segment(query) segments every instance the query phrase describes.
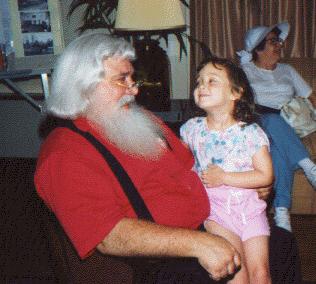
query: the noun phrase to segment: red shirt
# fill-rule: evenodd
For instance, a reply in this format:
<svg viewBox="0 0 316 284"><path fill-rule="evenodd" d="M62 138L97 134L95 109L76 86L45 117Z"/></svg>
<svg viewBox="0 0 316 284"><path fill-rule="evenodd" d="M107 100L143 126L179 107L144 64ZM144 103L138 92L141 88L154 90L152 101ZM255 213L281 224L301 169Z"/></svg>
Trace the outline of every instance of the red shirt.
<svg viewBox="0 0 316 284"><path fill-rule="evenodd" d="M50 134L42 145L38 161L35 177L35 185L40 196L55 214L80 255L84 257L98 245L121 219L125 217L136 218L135 213L117 180L101 154L85 138L66 128L56 128ZM205 190L198 177L191 169L193 165L193 157L189 151L169 129L167 129L167 139L173 151L166 151L159 160L151 161L124 153L104 139L84 120L80 119L75 121L76 126L83 130L88 131L106 146L119 161L127 172L144 200L156 223L171 226L190 228L197 228L209 214L209 202Z"/></svg>

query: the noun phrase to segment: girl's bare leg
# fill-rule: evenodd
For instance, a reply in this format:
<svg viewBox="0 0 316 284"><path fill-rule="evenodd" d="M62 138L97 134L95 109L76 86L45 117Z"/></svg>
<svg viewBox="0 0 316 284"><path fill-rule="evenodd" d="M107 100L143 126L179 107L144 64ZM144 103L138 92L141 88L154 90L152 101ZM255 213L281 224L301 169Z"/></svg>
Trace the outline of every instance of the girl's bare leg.
<svg viewBox="0 0 316 284"><path fill-rule="evenodd" d="M239 236L238 236L234 233L226 229L217 223L213 221L208 221L205 223L205 227L208 232L224 237L227 240L237 249L240 254L241 258L241 269L235 274L233 279L226 283L233 284L245 284L250 283L249 281L247 268L243 248L243 244Z"/></svg>
<svg viewBox="0 0 316 284"><path fill-rule="evenodd" d="M249 275L250 281L251 284L259 283L266 284L272 284L271 280L269 266L269 248L268 250L269 236L257 236L259 237L254 237L247 240L243 242L243 249L245 257Z"/></svg>

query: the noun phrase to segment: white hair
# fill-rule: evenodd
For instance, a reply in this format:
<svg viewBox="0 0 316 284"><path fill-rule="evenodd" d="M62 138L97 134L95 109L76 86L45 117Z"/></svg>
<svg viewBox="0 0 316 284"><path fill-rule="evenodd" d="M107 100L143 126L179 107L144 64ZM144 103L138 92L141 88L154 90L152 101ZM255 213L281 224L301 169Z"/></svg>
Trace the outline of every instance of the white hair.
<svg viewBox="0 0 316 284"><path fill-rule="evenodd" d="M51 92L46 102L45 108L47 113L51 114L58 117L73 119L83 114L88 104L88 96L94 89L104 76L106 71L103 66L103 60L116 56L131 60L135 60L135 51L131 44L124 39L111 36L101 32L90 34L82 35L70 43L58 59L52 75L52 79Z"/></svg>

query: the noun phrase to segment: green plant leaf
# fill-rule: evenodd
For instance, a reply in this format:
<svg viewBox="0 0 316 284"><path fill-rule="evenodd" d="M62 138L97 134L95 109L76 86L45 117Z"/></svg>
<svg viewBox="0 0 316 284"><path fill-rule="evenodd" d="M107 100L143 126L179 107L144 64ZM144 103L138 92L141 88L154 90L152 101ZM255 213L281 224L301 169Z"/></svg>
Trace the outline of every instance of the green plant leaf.
<svg viewBox="0 0 316 284"><path fill-rule="evenodd" d="M174 32L174 33L178 40L179 44L180 60L181 62L182 56L182 52L186 53L184 54L187 55L187 51L182 35L185 33L179 32Z"/></svg>
<svg viewBox="0 0 316 284"><path fill-rule="evenodd" d="M111 20L110 15L117 9L118 0L77 0L73 0L70 5L67 15L68 20L75 10L81 6L86 5L82 20L83 24L78 29L80 33L88 29L104 28L108 29L111 34L113 33L114 24L114 20Z"/></svg>

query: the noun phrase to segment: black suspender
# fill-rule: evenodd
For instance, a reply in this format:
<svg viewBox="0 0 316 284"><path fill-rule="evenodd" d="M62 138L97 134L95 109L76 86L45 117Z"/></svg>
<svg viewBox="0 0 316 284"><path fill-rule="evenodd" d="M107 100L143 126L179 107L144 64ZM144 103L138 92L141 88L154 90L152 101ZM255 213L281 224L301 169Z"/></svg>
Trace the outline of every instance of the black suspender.
<svg viewBox="0 0 316 284"><path fill-rule="evenodd" d="M65 127L79 134L85 138L101 153L105 160L108 164L116 177L130 202L134 210L139 218L155 222L145 203L143 199L137 190L135 186L127 173L119 162L105 146L92 135L88 132L85 132L76 127L72 121L68 121L61 127Z"/></svg>

